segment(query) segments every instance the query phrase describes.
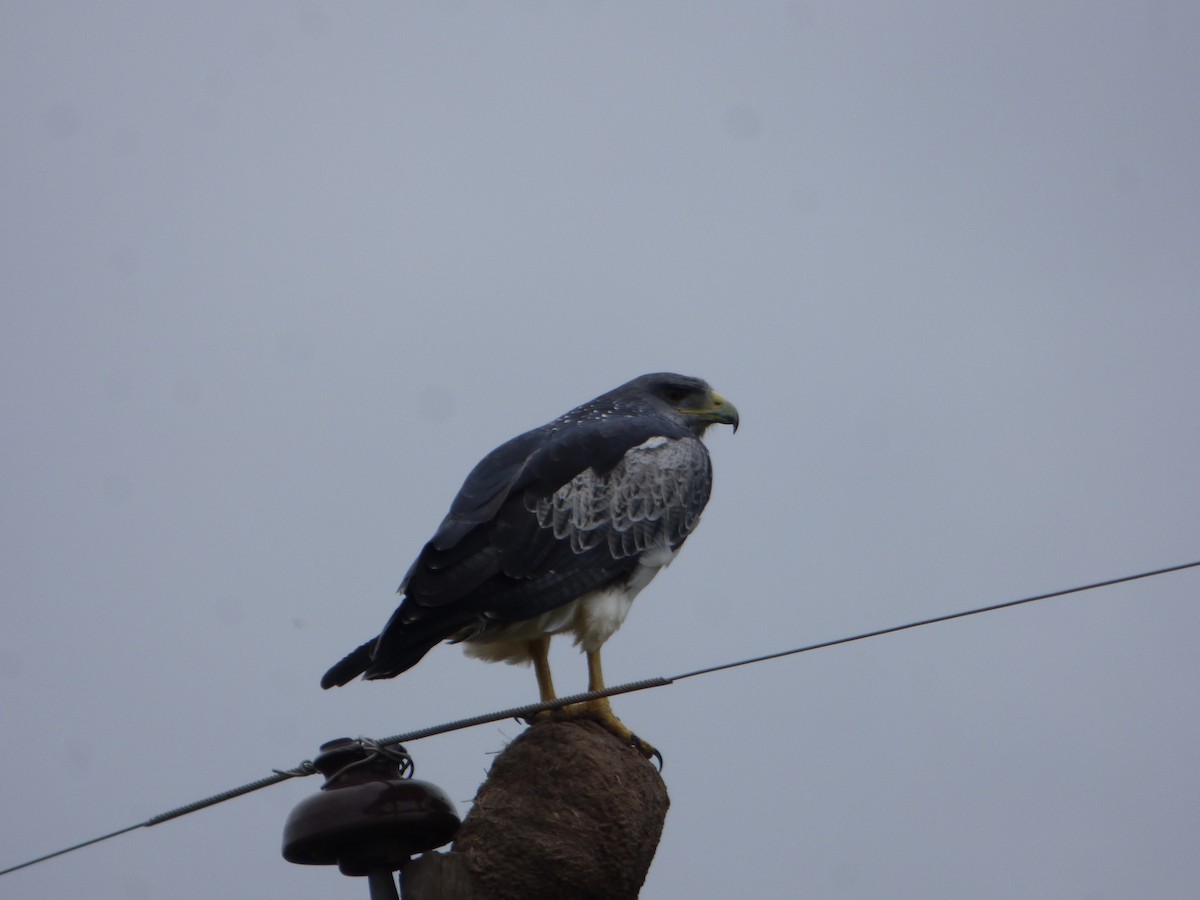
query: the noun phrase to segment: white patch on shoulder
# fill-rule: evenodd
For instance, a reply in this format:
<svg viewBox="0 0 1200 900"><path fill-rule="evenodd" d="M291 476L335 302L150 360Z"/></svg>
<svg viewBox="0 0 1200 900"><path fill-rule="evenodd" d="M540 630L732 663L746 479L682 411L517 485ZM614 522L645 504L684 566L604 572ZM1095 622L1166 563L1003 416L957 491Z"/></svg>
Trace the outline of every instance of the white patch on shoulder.
<svg viewBox="0 0 1200 900"><path fill-rule="evenodd" d="M658 436L653 436L647 439L640 444L632 448L630 452L640 450L649 450L656 449L668 443L669 438L660 435Z"/></svg>

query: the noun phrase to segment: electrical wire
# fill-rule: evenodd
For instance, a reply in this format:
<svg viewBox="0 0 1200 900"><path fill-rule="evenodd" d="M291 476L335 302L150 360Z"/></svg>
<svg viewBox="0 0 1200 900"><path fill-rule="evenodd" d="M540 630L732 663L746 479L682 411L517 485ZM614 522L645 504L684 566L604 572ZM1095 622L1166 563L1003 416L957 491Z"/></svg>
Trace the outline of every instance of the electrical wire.
<svg viewBox="0 0 1200 900"><path fill-rule="evenodd" d="M1196 561L1101 581L998 603L865 632L850 636L826 641L737 661L699 669L673 677L672 682L704 674L725 670L807 652L966 617L1059 597L1194 568L1200 566L1200 561Z"/></svg>
<svg viewBox="0 0 1200 900"><path fill-rule="evenodd" d="M537 703L510 708L395 735L369 743L382 748L506 719L530 717L538 713L592 700L664 686L690 678L845 644L943 622L1199 567L1200 560L1095 582L882 628L785 650L702 668L668 677L655 677ZM2 876L138 829L159 824L293 778L316 774L318 770L310 760L305 760L292 769L273 770L273 774L151 817L146 820L1 870Z"/></svg>

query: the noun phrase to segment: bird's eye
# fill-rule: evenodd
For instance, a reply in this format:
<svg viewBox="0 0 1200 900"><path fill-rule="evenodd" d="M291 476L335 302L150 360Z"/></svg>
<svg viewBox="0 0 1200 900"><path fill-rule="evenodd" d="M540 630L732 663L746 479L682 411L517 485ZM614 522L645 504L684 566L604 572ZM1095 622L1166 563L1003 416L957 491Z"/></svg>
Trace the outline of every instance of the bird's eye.
<svg viewBox="0 0 1200 900"><path fill-rule="evenodd" d="M686 396L686 391L679 387L667 387L665 390L665 396L668 401L672 403L680 403Z"/></svg>

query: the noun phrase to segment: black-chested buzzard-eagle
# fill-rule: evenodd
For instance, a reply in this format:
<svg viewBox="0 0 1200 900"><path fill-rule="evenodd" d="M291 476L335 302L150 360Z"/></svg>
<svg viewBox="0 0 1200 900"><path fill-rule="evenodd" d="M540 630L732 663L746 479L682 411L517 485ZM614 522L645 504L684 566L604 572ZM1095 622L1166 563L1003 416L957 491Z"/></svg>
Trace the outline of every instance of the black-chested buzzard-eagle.
<svg viewBox="0 0 1200 900"><path fill-rule="evenodd" d="M550 636L570 633L588 656L588 690L604 689L599 649L623 622L635 597L673 557L696 526L711 492L711 463L701 437L712 423L738 425L737 409L702 380L670 373L646 374L492 450L469 474L441 525L410 568L399 589L403 600L379 636L357 648L323 675L323 688L346 684L360 674L367 679L391 678L414 666L437 642L464 642L467 654L493 661L533 663L542 700L555 698L547 657ZM606 699L591 702L585 712L646 752L652 751L615 717Z"/></svg>

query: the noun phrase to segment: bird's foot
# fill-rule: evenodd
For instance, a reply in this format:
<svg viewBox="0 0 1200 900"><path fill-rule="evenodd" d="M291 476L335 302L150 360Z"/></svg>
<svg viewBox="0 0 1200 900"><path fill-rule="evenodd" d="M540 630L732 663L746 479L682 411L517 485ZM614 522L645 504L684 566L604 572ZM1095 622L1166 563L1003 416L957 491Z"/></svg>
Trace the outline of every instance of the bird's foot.
<svg viewBox="0 0 1200 900"><path fill-rule="evenodd" d="M663 758L660 752L653 746L639 737L620 720L613 712L606 697L565 707L557 712L562 716L585 718L596 722L625 743L633 747L648 759L656 760L657 768L661 771L663 767Z"/></svg>
<svg viewBox="0 0 1200 900"><path fill-rule="evenodd" d="M531 727L534 723L549 721L559 714L561 710L541 710L528 715L520 715L514 717L516 721Z"/></svg>

